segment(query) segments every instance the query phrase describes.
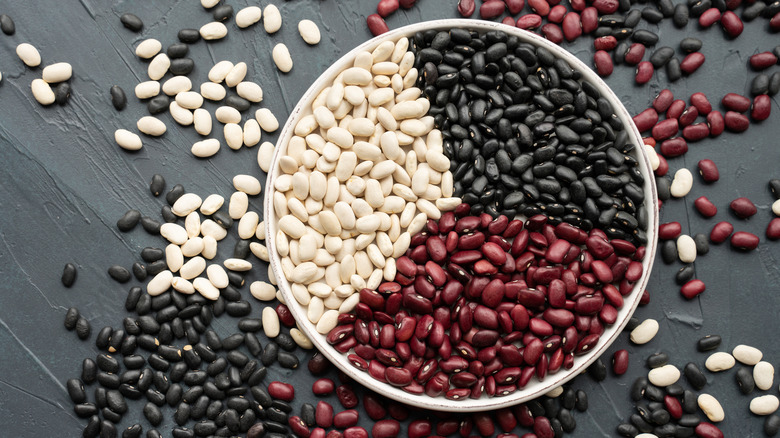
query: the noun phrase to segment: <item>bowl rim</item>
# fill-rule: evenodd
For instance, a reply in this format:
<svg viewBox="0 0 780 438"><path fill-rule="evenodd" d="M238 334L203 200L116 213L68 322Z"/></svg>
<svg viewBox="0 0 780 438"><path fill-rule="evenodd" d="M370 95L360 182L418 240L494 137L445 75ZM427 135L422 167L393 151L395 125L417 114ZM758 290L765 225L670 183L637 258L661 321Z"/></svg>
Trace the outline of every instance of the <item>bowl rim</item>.
<svg viewBox="0 0 780 438"><path fill-rule="evenodd" d="M266 190L263 206L270 265L277 282L277 286L295 319L300 330L304 332L318 350L343 372L362 385L378 393L408 405L439 411L476 412L503 408L539 397L571 380L582 372L608 349L621 333L636 309L648 283L657 248L657 234L659 222L658 199L651 166L640 134L630 115L618 97L592 69L567 50L531 32L494 22L466 19L442 19L415 23L395 29L364 42L342 56L317 78L300 99L290 114L277 140L266 182ZM616 115L623 123L639 157L639 167L644 179L643 193L651 195L645 197L644 208L648 214L647 244L642 276L625 300L623 307L618 312L618 321L605 329L596 347L584 355L575 357L574 367L548 376L540 382L535 378L526 386L506 396L488 397L484 395L478 399L450 400L442 396L432 397L407 393L398 387L376 380L367 373L349 364L346 355L335 350L308 319L305 311L292 294L290 285L281 268L275 242L277 219L273 206L274 180L280 174L279 161L294 133L294 127L303 116L310 112L309 107L321 90L330 85L337 75L346 68L351 67L355 56L362 51L372 50L384 41L396 41L403 37L412 37L416 32L428 30L443 30L453 28L465 28L482 33L497 30L518 37L522 42L546 49L558 58L566 60L572 68L582 72L582 80L587 80L610 102Z"/></svg>

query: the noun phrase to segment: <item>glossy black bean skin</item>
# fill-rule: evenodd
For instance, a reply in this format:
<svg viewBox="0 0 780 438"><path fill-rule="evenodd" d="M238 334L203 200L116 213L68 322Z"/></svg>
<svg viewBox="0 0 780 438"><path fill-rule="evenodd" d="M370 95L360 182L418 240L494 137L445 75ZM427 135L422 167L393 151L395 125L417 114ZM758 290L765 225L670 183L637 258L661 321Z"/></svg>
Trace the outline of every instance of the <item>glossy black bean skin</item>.
<svg viewBox="0 0 780 438"><path fill-rule="evenodd" d="M616 431L620 436L627 437L633 437L639 434L639 430L631 424L627 423L623 423L617 426Z"/></svg>
<svg viewBox="0 0 780 438"><path fill-rule="evenodd" d="M103 420L100 424L100 438L116 438L118 433L115 425L111 421L107 420Z"/></svg>
<svg viewBox="0 0 780 438"><path fill-rule="evenodd" d="M746 394L750 394L755 387L755 381L751 372L749 368L741 367L736 371L736 380L741 393Z"/></svg>
<svg viewBox="0 0 780 438"><path fill-rule="evenodd" d="M172 206L178 199L186 193L185 188L180 184L176 184L170 189L165 198L167 203Z"/></svg>
<svg viewBox="0 0 780 438"><path fill-rule="evenodd" d="M648 357L646 362L647 366L651 369L660 367L665 365L669 363L669 356L665 353L659 352L652 355Z"/></svg>
<svg viewBox="0 0 780 438"><path fill-rule="evenodd" d="M662 259L665 264L671 264L675 262L678 258L677 251L677 246L675 241L671 240L669 241L665 241L661 247L661 253Z"/></svg>
<svg viewBox="0 0 780 438"><path fill-rule="evenodd" d="M606 365L599 359L592 364L588 367L588 373L594 380L598 382L602 381L606 379L607 371Z"/></svg>
<svg viewBox="0 0 780 438"><path fill-rule="evenodd" d="M12 18L5 14L0 14L0 31L7 35L13 35L16 29L15 24Z"/></svg>
<svg viewBox="0 0 780 438"><path fill-rule="evenodd" d="M706 377L696 364L690 361L685 367L683 371L687 381L691 384L691 386L698 390L702 389L707 383Z"/></svg>
<svg viewBox="0 0 780 438"><path fill-rule="evenodd" d="M710 351L715 349L719 347L721 343L722 339L719 335L708 335L698 340L697 345L697 350L701 352Z"/></svg>
<svg viewBox="0 0 780 438"><path fill-rule="evenodd" d="M242 112L248 110L252 104L248 100L236 95L229 95L225 100L225 104L238 110Z"/></svg>
<svg viewBox="0 0 780 438"><path fill-rule="evenodd" d="M695 269L693 264L689 264L679 269L675 277L675 282L679 285L683 285L695 277Z"/></svg>
<svg viewBox="0 0 780 438"><path fill-rule="evenodd" d="M780 430L780 416L775 414L766 417L763 428L766 435L771 437L777 435Z"/></svg>
<svg viewBox="0 0 780 438"><path fill-rule="evenodd" d="M131 426L130 426L124 430L122 434L122 438L140 438L143 431L143 427L139 424L135 424Z"/></svg>
<svg viewBox="0 0 780 438"><path fill-rule="evenodd" d="M127 98L125 92L119 85L115 85L110 88L109 92L111 99L112 104L114 108L118 111L122 111L127 105Z"/></svg>
<svg viewBox="0 0 780 438"><path fill-rule="evenodd" d="M165 95L159 95L152 98L147 102L147 109L150 115L155 115L167 112L170 104L170 98Z"/></svg>
<svg viewBox="0 0 780 438"><path fill-rule="evenodd" d="M680 41L679 45L683 52L688 53L698 52L701 48L703 44L701 40L691 37L687 37Z"/></svg>
<svg viewBox="0 0 780 438"><path fill-rule="evenodd" d="M657 70L658 69L665 66L674 55L674 49L667 46L656 49L650 57L649 60Z"/></svg>
<svg viewBox="0 0 780 438"><path fill-rule="evenodd" d="M182 43L175 43L168 46L166 50L167 56L172 59L182 58L182 57L186 56L189 50L189 45Z"/></svg>
<svg viewBox="0 0 780 438"><path fill-rule="evenodd" d="M59 105L65 105L69 100L71 92L71 85L67 82L62 82L53 88L55 95L55 102Z"/></svg>
<svg viewBox="0 0 780 438"><path fill-rule="evenodd" d="M169 69L172 74L177 75L189 75L194 69L195 65L194 61L190 58L176 58L171 60L171 64Z"/></svg>
<svg viewBox="0 0 780 438"><path fill-rule="evenodd" d="M196 42L200 40L200 32L196 29L182 29L178 32L177 36L180 42L187 44L191 44Z"/></svg>
<svg viewBox="0 0 780 438"><path fill-rule="evenodd" d="M125 268L121 266L117 265L112 265L114 266L109 267L108 272L109 276L116 281L120 283L126 283L131 279L131 275L129 271Z"/></svg>
<svg viewBox="0 0 780 438"><path fill-rule="evenodd" d="M88 338L91 332L91 327L88 321L85 317L81 316L76 321L75 329L79 339L84 340Z"/></svg>
<svg viewBox="0 0 780 438"><path fill-rule="evenodd" d="M76 328L80 315L79 311L74 307L72 307L67 310L64 320L64 325L67 330L73 330Z"/></svg>
<svg viewBox="0 0 780 438"><path fill-rule="evenodd" d="M278 357L277 359L279 363L283 368L294 369L298 368L299 364L298 358L293 354L286 351L279 351Z"/></svg>
<svg viewBox="0 0 780 438"><path fill-rule="evenodd" d="M143 28L143 23L141 19L137 16L131 13L125 13L120 16L120 21L123 25L126 28L133 32L140 32Z"/></svg>

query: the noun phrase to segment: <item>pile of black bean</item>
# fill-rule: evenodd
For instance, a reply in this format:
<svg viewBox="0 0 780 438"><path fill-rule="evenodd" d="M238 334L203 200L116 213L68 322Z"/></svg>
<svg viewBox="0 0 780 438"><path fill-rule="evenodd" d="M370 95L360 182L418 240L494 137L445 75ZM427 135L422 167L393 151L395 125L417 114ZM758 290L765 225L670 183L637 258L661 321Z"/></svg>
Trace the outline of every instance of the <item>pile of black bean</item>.
<svg viewBox="0 0 780 438"><path fill-rule="evenodd" d="M416 66L421 73L418 85L431 102L430 113L445 139L444 152L450 159L455 183L454 194L472 206L472 213L487 213L493 216L522 214L528 217L541 213L548 216L551 224L566 222L588 230L597 227L604 229L609 237L644 243L648 217L640 207L644 203L643 178L639 171L633 145L611 105L592 84L581 79L581 73L545 49L521 42L518 38L499 31L491 31L481 35L464 29L453 29L449 31L426 31L414 35L412 49L416 55Z"/></svg>
<svg viewBox="0 0 780 438"><path fill-rule="evenodd" d="M131 314L124 318L120 327L104 326L95 336L95 345L100 352L95 358L84 358L80 377L68 380L66 386L77 416L89 419L83 437L117 436L117 426L130 410L128 401L141 400L143 417L155 428L166 421L162 413L169 409L177 426L172 432L173 437L214 436L232 436L241 432L249 437L283 437L290 433L286 418L293 410L289 402L272 398L266 388L267 367L277 364L283 369L298 369L299 360L295 353L297 345L286 330L267 342L262 336L262 320L250 316L252 305L243 298L240 289L246 284L242 275L228 270L229 283L216 301L210 301L199 294L184 295L172 289L153 297L133 285L126 294L125 309ZM141 251L143 271L153 274L165 268L163 249L148 247ZM64 324L69 329L75 329L82 340L90 337L89 322L73 307L66 313ZM223 314L237 319L237 332L220 337L210 324ZM123 431L121 437L140 437L144 429L140 424L134 424ZM164 213L184 191L178 184L168 194ZM137 217L134 222L156 222L155 226L143 226L151 234L159 234L159 221L146 217ZM155 429L147 431L146 437L163 436ZM85 388L96 384L92 398ZM158 196L162 189L156 191L153 182L151 191ZM174 221L178 218L171 214L166 220Z"/></svg>

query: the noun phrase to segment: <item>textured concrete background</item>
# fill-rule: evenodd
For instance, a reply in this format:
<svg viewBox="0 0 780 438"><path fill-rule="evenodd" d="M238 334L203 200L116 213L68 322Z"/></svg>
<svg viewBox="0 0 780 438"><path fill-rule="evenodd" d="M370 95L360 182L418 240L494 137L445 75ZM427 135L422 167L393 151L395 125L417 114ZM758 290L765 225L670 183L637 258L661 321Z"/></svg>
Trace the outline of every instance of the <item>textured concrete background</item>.
<svg viewBox="0 0 780 438"><path fill-rule="evenodd" d="M0 206L4 215L0 228L0 436L78 436L86 422L75 417L63 383L79 374L82 358L95 355L94 334L104 325L120 326L127 286L110 281L105 271L112 263L130 267L143 247L164 244L140 229L122 235L115 227L116 220L130 207L156 218L164 200L151 197L147 185L154 173L164 174L170 187L179 182L194 193L230 195L232 174L252 173L265 180L257 166L255 149L232 151L225 147L211 160L198 160L189 153L190 145L200 137L191 128L181 129L167 113L162 115L169 132L157 139L144 137L144 150L129 155L112 141L115 128L132 128L147 109L132 96L135 84L146 78L146 64L134 57L134 45L150 36L170 45L181 27L198 28L212 18L196 1L9 0L0 2L0 11L16 19L17 34L0 36L0 167ZM763 242L765 226L772 217L767 179L778 176L780 112L775 98L772 117L741 135L727 134L691 145L688 155L670 161L670 174L682 167L693 170L698 160L711 157L720 167L721 181L708 187L696 177L691 198L667 202L662 211L662 222L680 220L686 233L708 232L718 220L734 221L736 229L760 234L763 243L756 252L740 254L721 244L696 261L697 276L707 284L707 292L689 303L680 296L673 276L682 265L667 266L658 260L650 282L652 304L637 311L637 318L656 318L661 324L661 333L649 344L640 348L629 344L625 334L609 351L627 347L631 354L629 375L596 383L586 376L577 377L572 386L589 392L591 409L575 416L579 426L573 435L584 437L614 435L614 427L633 412L627 393L633 378L646 373L644 358L657 351L669 352L676 366L695 360L701 367L706 356L695 351L695 340L707 334L721 334L725 350L743 342L760 348L776 367L780 361L780 350L776 343L780 302L780 244ZM258 107L269 107L282 123L310 83L344 52L370 37L363 20L375 10L373 0L301 0L286 2L275 0L285 20L281 31L269 37L259 25L241 32L230 22L228 37L218 42L191 45L190 56L197 61L192 81L198 85L216 60L246 61L249 66L248 79L262 84L266 98ZM659 45L677 46L678 40L691 33L704 40L706 63L693 75L670 86L677 96L687 99L693 92L704 91L715 105L726 92L747 93L754 73L747 66L747 58L758 51L771 50L779 39L766 33L766 20L758 19L735 41L726 40L718 27L702 31L693 22L685 29L639 24L662 35ZM26 69L15 55L16 44L30 41L41 53L44 65L65 60L75 67L70 104L43 108L31 96L29 84L41 71ZM720 425L727 436L761 436L762 420L748 413L749 398L738 394L733 371L709 376L705 390L721 400L728 418ZM633 86L633 68L619 66L608 81L632 114L644 110L666 81L663 71L644 87ZM414 9L398 12L387 20L391 28L430 19L458 17L455 0L420 0ZM61 326L66 308L76 305L92 324L93 338L83 343ZM296 405L310 398L311 379L305 369L294 373L271 371L267 381L294 378L299 395ZM278 73L269 53L276 42L286 42L296 65L288 75ZM319 24L324 39L317 47L305 46L297 32L297 21L308 17ZM749 221L738 220L728 210L728 201L746 195L758 205L759 213ZM693 210L692 199L706 194L721 210L716 218L705 220ZM117 83L129 96L128 108L118 113L111 107L108 89ZM62 288L59 278L65 262L77 263L80 275L73 289ZM137 35L123 28L118 17L127 11L144 19L145 29ZM589 37L566 47L590 65L592 41ZM222 336L236 331L235 320L225 316L213 322ZM133 402L122 426L142 420L141 405ZM229 237L219 253L230 255L234 237ZM265 278L265 269L255 269L247 280ZM237 10L253 2L227 0ZM260 213L263 199L254 198L251 207ZM159 430L169 433L173 423L169 419ZM262 306L254 301L253 315L259 316ZM303 366L308 355L299 352Z"/></svg>

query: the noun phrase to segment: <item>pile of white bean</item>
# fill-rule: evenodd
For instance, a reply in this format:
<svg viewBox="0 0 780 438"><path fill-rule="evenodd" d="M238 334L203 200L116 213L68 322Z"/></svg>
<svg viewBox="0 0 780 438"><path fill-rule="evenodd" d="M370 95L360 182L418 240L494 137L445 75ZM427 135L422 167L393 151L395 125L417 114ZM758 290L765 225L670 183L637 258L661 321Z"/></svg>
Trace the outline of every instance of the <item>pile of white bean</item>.
<svg viewBox="0 0 780 438"><path fill-rule="evenodd" d="M319 333L326 334L336 325L338 314L353 310L359 301L358 291L364 288L375 289L384 281L393 281L396 274L395 259L407 251L412 235L422 230L428 219L439 219L442 211L453 210L462 201L452 197L453 181L448 159L444 156L442 133L434 128L433 117L426 116L430 103L414 85L418 76L408 39L404 38L396 42L384 41L373 52L365 51L357 55L352 66L339 73L333 82L319 93L294 128L294 132L277 164L279 172L273 183L272 205L278 221L278 233L273 238L283 271L299 304L307 308L307 315ZM261 147L257 154L260 167L269 171L273 150Z"/></svg>
<svg viewBox="0 0 780 438"><path fill-rule="evenodd" d="M68 81L72 75L72 65L66 62L58 62L45 67L42 71L42 78L36 78L31 83L31 91L34 97L41 105L48 106L55 102L55 94L51 87L52 84ZM40 53L32 44L26 43L22 43L17 46L16 51L17 55L26 66L30 68L35 68L39 66L42 61Z"/></svg>

